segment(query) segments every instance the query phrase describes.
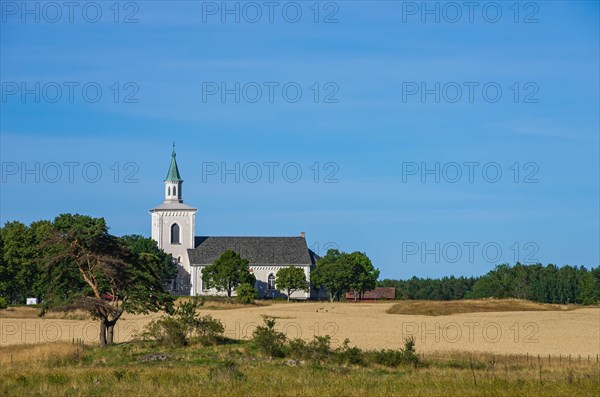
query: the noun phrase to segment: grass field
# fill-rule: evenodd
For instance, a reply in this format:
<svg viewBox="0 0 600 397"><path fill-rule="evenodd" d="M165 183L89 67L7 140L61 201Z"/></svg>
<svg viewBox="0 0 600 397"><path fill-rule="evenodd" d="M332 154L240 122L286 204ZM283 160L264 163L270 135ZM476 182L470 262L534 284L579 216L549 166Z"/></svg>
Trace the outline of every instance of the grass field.
<svg viewBox="0 0 600 397"><path fill-rule="evenodd" d="M228 306L224 303L207 303L202 311L221 320L225 326L225 336L234 339L248 339L255 327L263 322L265 316L278 318L278 326L288 337L310 339L315 335L330 335L335 345L347 338L356 346L365 349L399 348L407 336L413 335L421 352L445 351L492 352L498 354L567 355L588 357L600 353L600 307L572 307L567 310L551 306L516 301L483 302L487 310L495 306L513 308L517 311L485 311L431 316L419 314L388 314L398 308L397 304L423 305L422 302L396 302L357 303L301 302L294 303L274 302L268 305L255 305L248 307ZM0 317L0 346L17 344L83 340L88 344L97 342L99 327L98 321L73 319L26 317L18 313L16 318ZM125 315L118 323L116 329L116 342L130 341L152 319L160 316L155 314L150 316ZM466 302L427 302L433 308L446 305L455 306L449 310L463 310ZM534 311L519 311L525 306L541 309Z"/></svg>
<svg viewBox="0 0 600 397"><path fill-rule="evenodd" d="M404 366L390 368L379 365L360 366L348 364L305 362L292 366L286 365L286 359L273 359L259 355L249 341L233 341L224 345L204 347L192 346L176 349L159 348L148 342L133 342L116 345L103 350L98 347L87 347L82 351L79 344L63 343L0 347L0 396L147 396L151 395L170 396L194 395L263 396L267 395L304 396L312 395L333 396L395 396L399 395L422 396L588 396L597 395L600 390L600 365L594 362L553 363L526 361L525 357L495 356L493 366L486 354L439 353L434 357L425 357L418 367Z"/></svg>
<svg viewBox="0 0 600 397"><path fill-rule="evenodd" d="M154 395L173 396L206 394L219 395L326 395L381 396L400 395L423 396L470 396L481 395L504 396L590 396L600 394L600 364L596 355L600 353L600 309L596 307L566 307L511 300L499 300L447 302L376 302L372 303L284 302L246 306L217 301L207 302L201 311L223 321L227 343L208 347L196 345L175 349L159 347L150 342L134 341L134 336L156 315L144 316L126 315L118 324L116 334L118 344L104 349L97 347L98 324L82 313L68 315L53 313L49 317L39 318L35 309L22 307L0 312L0 396L79 396ZM418 366L405 365L393 368L371 362L364 366L332 361L318 362L304 361L286 365L287 358L272 358L261 355L248 338L265 317L277 318L277 328L291 339L298 337L309 340L316 335L330 335L335 348L347 337L352 345L368 351L400 348L405 338L413 335L420 361Z"/></svg>

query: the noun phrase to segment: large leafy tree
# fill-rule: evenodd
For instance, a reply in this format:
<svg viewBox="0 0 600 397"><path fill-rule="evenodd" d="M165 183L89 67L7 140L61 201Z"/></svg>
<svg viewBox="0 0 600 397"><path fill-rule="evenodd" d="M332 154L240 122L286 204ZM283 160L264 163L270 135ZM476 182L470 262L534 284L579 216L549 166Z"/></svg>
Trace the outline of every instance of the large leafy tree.
<svg viewBox="0 0 600 397"><path fill-rule="evenodd" d="M51 292L47 293L46 307L66 310L78 308L86 310L95 318L100 319L100 333L99 337L101 346L113 343L114 327L124 312L144 314L161 310L171 310L173 301L171 295L164 289L160 258L152 252L136 251L127 244L133 244L130 238L120 239L108 233L108 228L103 218L94 218L82 215L62 214L54 220L51 232L43 244L46 281Z"/></svg>
<svg viewBox="0 0 600 397"><path fill-rule="evenodd" d="M295 266L291 266L280 269L277 273L276 276L276 285L278 289L286 291L287 295L288 302L292 293L299 290L303 290L305 291L309 288L307 280L304 272L302 268Z"/></svg>
<svg viewBox="0 0 600 397"><path fill-rule="evenodd" d="M241 284L246 283L251 285L255 284L256 280L254 276L250 271L249 266L249 260L242 258L239 254L232 250L227 250L220 255L213 264L205 267L202 271L202 276L206 283L208 288L216 288L218 292L225 290L230 298L233 291Z"/></svg>
<svg viewBox="0 0 600 397"><path fill-rule="evenodd" d="M140 235L127 235L120 238L125 243L131 254L138 256L142 254L149 254L154 256L157 262L157 266L156 269L164 286L168 286L172 280L177 276L177 267L171 254L169 254L158 248L156 241Z"/></svg>
<svg viewBox="0 0 600 397"><path fill-rule="evenodd" d="M14 304L19 303L24 304L27 297L35 297L39 295L40 284L38 281L39 268L36 259L36 243L35 236L31 228L20 222L8 222L0 230L0 238L2 241L2 258L0 264L0 294L10 303Z"/></svg>
<svg viewBox="0 0 600 397"><path fill-rule="evenodd" d="M352 279L348 288L353 292L355 300L360 297L361 299L365 291L373 290L376 286L378 278L380 273L379 270L374 268L371 261L365 253L359 252L358 251L343 256L343 260L351 267L353 274Z"/></svg>
<svg viewBox="0 0 600 397"><path fill-rule="evenodd" d="M311 274L311 281L314 285L327 288L330 301L336 300L340 300L343 294L348 291L354 291L355 295L355 299L366 291L376 288L379 270L375 269L366 254L359 252L355 252L348 254L334 249L330 249L325 256L318 261L315 269Z"/></svg>
<svg viewBox="0 0 600 397"><path fill-rule="evenodd" d="M316 286L326 288L330 301L339 300L344 293L350 289L351 282L353 281L353 269L345 263L345 254L335 249L330 249L325 256L318 260L315 270L311 272L311 283Z"/></svg>

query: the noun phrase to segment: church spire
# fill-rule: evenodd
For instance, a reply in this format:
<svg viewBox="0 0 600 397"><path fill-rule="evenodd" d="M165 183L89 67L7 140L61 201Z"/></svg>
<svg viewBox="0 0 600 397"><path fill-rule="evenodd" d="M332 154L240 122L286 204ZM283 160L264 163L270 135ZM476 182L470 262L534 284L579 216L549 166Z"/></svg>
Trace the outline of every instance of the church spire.
<svg viewBox="0 0 600 397"><path fill-rule="evenodd" d="M171 161L167 176L165 180L165 202L177 202L182 203L182 185L183 181L181 178L178 168L176 160L175 143L173 143L173 148L171 157Z"/></svg>
<svg viewBox="0 0 600 397"><path fill-rule="evenodd" d="M175 144L173 141L173 146L171 163L168 172L165 182L167 181L171 181L175 182L179 181L183 181L180 176L176 160Z"/></svg>

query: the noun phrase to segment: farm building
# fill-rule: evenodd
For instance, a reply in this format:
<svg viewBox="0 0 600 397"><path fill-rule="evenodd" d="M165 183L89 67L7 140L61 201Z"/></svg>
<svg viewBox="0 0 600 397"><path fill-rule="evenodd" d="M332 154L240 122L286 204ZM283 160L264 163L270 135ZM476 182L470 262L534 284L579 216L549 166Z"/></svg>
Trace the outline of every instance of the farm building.
<svg viewBox="0 0 600 397"><path fill-rule="evenodd" d="M377 287L373 290L364 292L362 296L357 299L362 301L377 300L395 300L395 287ZM349 292L345 294L347 300L355 300L355 296L353 292Z"/></svg>

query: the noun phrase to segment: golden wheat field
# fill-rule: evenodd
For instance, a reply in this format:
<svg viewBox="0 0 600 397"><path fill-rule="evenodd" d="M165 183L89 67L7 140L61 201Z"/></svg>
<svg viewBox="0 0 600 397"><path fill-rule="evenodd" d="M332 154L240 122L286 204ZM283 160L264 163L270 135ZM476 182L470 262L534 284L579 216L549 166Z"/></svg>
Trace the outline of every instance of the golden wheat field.
<svg viewBox="0 0 600 397"><path fill-rule="evenodd" d="M263 322L264 317L277 318L278 327L290 338L312 339L313 335L330 335L335 346L348 338L351 344L364 349L398 348L408 336L414 335L418 350L424 353L437 351L488 352L503 354L559 355L594 359L600 351L600 307L579 307L571 308L555 305L545 305L513 300L487 303L478 301L474 309L465 309L465 302L447 303L426 303L382 302L364 303L342 302L302 302L294 303L276 302L246 307L232 306L231 308L207 305L203 312L221 320L225 326L225 336L235 339L249 339L255 327ZM41 318L14 313L14 318L6 311L0 319L0 345L82 340L86 343L97 343L99 325L95 320L75 318ZM130 341L151 319L161 314L147 315L126 315L118 323L116 330L116 342ZM420 305L441 315L421 315Z"/></svg>

